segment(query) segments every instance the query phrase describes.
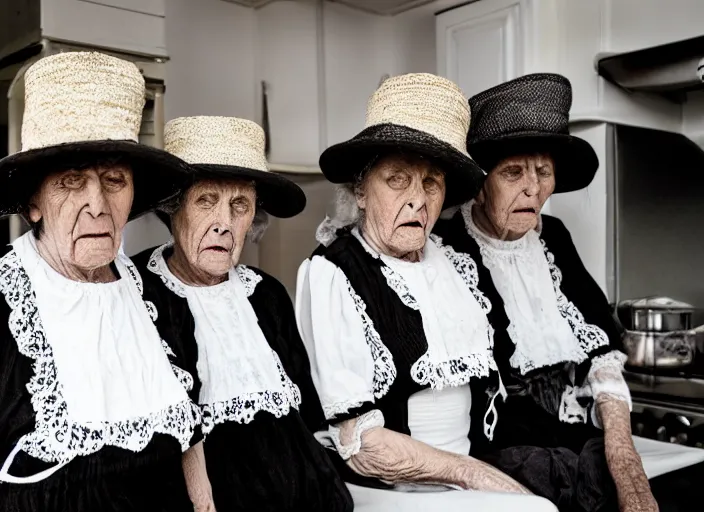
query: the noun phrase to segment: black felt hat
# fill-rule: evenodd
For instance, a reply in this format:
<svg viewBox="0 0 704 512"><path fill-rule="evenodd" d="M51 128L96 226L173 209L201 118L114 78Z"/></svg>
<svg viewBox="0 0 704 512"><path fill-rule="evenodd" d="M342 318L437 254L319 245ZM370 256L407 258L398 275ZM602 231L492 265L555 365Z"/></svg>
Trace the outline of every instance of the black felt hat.
<svg viewBox="0 0 704 512"><path fill-rule="evenodd" d="M556 162L556 184L555 193L575 191L587 187L593 179L599 164L595 151L587 141L569 134L569 112L572 102L572 89L569 80L560 75L540 73L528 75L506 82L475 95L469 99L472 120L467 139L468 152L488 172L503 158L524 153L548 152Z"/></svg>
<svg viewBox="0 0 704 512"><path fill-rule="evenodd" d="M333 183L352 183L374 159L390 151L407 151L435 160L445 173L446 191L444 208L462 203L474 196L483 182L484 173L468 154L466 148L466 134L469 127L470 115L466 99L456 84L444 78L425 73L415 73L393 77L384 81L368 101L365 128L350 140L331 146L323 152L320 158L320 167L326 178Z"/></svg>
<svg viewBox="0 0 704 512"><path fill-rule="evenodd" d="M265 153L265 135L263 129L257 124L248 120L230 117L206 116L177 118L167 123L165 129L165 150L188 162L194 170L196 178L218 178L247 180L255 183L258 204L268 213L276 217L286 218L295 216L305 208L306 198L302 189L289 179L269 171Z"/></svg>
<svg viewBox="0 0 704 512"><path fill-rule="evenodd" d="M131 166L134 180L134 197L130 217L134 218L152 209L177 193L190 178L191 169L184 161L164 151L137 143L145 99L145 81L134 63L96 52L66 52L41 59L31 66L24 75L25 95L25 107L22 128L22 150L0 160L0 215L22 213L46 176L55 171L86 167L92 164L116 159Z"/></svg>

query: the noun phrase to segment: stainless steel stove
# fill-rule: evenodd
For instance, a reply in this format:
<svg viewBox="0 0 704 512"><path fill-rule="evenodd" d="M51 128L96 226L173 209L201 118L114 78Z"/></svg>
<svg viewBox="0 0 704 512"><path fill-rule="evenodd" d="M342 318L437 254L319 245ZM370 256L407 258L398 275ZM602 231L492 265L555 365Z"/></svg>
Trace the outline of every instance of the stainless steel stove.
<svg viewBox="0 0 704 512"><path fill-rule="evenodd" d="M699 374L691 369L687 372L668 372L658 375L646 372L626 369L625 376L633 397L632 427L634 435L662 441L697 447L704 448L704 374Z"/></svg>

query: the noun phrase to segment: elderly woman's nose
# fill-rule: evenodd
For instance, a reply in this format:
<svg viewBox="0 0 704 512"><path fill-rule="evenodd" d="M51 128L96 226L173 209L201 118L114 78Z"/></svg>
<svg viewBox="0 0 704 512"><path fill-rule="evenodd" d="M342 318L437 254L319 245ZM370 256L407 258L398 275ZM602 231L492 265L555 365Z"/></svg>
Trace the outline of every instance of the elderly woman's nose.
<svg viewBox="0 0 704 512"><path fill-rule="evenodd" d="M105 191L102 186L99 179L91 176L87 181L86 187L87 205L86 211L94 217L97 217L108 212L107 199L106 201Z"/></svg>
<svg viewBox="0 0 704 512"><path fill-rule="evenodd" d="M533 196L538 194L540 190L540 185L538 176L535 171L530 171L526 173L525 182L525 193L530 196Z"/></svg>
<svg viewBox="0 0 704 512"><path fill-rule="evenodd" d="M234 216L229 204L227 201L222 201L217 207L215 211L215 216L212 229L215 232L219 234L223 234L231 231L234 220Z"/></svg>
<svg viewBox="0 0 704 512"><path fill-rule="evenodd" d="M422 207L426 204L427 199L427 195L426 191L423 186L422 181L414 181L410 187L409 186L408 194L406 198L406 206L408 206L414 210L416 210Z"/></svg>

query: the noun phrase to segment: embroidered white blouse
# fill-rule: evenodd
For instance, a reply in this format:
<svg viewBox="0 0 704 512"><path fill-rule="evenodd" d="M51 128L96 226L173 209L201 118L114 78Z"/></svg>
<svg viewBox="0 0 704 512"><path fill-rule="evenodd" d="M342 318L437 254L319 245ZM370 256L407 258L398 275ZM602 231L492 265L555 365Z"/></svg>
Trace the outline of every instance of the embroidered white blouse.
<svg viewBox="0 0 704 512"><path fill-rule="evenodd" d="M495 285L504 302L505 310L510 321L508 333L516 348L509 363L523 375L532 370L564 362L580 363L587 359L588 352L609 343L606 333L596 325L587 324L581 314L560 290L561 274L540 237L541 226L515 241L504 241L491 238L478 228L472 218L472 201L462 206L461 210L468 232L478 243L484 264L489 270ZM565 392L560 410L563 422L586 422L586 410L575 400L581 396L592 396L595 400L602 392L632 404L630 393L622 373L626 357L622 352L613 351L593 359L586 386L579 388L569 387ZM599 425L594 409L592 409L592 420Z"/></svg>
<svg viewBox="0 0 704 512"><path fill-rule="evenodd" d="M428 347L426 353L411 366L411 378L419 384L429 386L429 391L417 393L409 399L409 428L413 435L439 446L452 446L461 452L468 453L469 408L471 404L468 383L472 377L487 376L495 366L492 355L493 331L485 315L492 307L477 287L476 266L469 256L456 253L434 236L427 242L421 262L413 263L379 254L370 247L355 228L352 232L368 253L384 262L382 271L388 285L409 308L419 311ZM316 256L304 262L299 269L296 303L296 314L300 331L311 361L312 377L318 391L325 415L328 419L385 395L395 378L397 370L389 350L384 345L366 312L374 304L366 304L356 295L343 271L323 257ZM358 438L363 428L384 425L381 411L375 410L358 419ZM343 457L353 455L359 448L358 441L356 447L337 447ZM333 441L340 439L331 427ZM448 420L449 412L459 416ZM463 387L460 393L449 389ZM457 360L468 364L457 365Z"/></svg>
<svg viewBox="0 0 704 512"><path fill-rule="evenodd" d="M121 252L114 263L120 278L112 283L82 283L65 278L49 266L38 252L34 236L28 232L13 243L13 250L2 259L1 290L11 308L10 329L21 353L34 360L34 376L28 384L36 414L36 429L20 439L0 471L0 480L18 483L38 481L45 478L76 457L90 455L105 446L114 446L138 452L146 447L155 433L170 434L179 441L183 450L187 449L200 418L199 409L189 400L187 392L194 385L191 375L168 361L172 351L160 337L153 322L158 316L153 304L143 301L141 278L129 259ZM43 461L58 463L50 469L32 477L16 478L9 474L9 467L19 449Z"/></svg>
<svg viewBox="0 0 704 512"><path fill-rule="evenodd" d="M301 401L299 389L287 375L277 354L269 345L258 323L257 316L248 299L263 278L242 264L234 267L230 271L227 280L217 285L204 287L186 285L171 272L163 256L164 250L172 244L167 244L153 251L148 268L160 277L167 287L178 296L186 298L195 322L195 337L198 347L197 371L202 384L199 399L203 412L203 434L209 434L215 425L228 421L250 423L258 411L266 411L278 417L286 416L292 407L297 409Z"/></svg>

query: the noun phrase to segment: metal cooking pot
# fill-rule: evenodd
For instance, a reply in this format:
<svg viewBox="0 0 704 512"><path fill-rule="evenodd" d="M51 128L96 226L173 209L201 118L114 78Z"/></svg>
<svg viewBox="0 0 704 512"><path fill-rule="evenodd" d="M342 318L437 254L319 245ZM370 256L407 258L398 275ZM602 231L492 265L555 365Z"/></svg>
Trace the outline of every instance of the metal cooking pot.
<svg viewBox="0 0 704 512"><path fill-rule="evenodd" d="M704 327L685 331L661 332L626 331L623 338L623 343L628 356L627 364L632 367L647 368L659 368L674 369L687 367L693 363L697 350L698 340L704 339Z"/></svg>
<svg viewBox="0 0 704 512"><path fill-rule="evenodd" d="M665 297L649 297L621 302L617 307L618 318L626 330L623 341L628 357L627 364L632 367L674 369L684 368L692 364L698 351L698 347L704 340L704 326L692 329L692 319L695 309L692 305Z"/></svg>
<svg viewBox="0 0 704 512"><path fill-rule="evenodd" d="M617 315L624 328L631 331L656 332L684 331L692 329L692 317L695 309L692 305L665 297L648 297L646 298L624 301L617 306Z"/></svg>

